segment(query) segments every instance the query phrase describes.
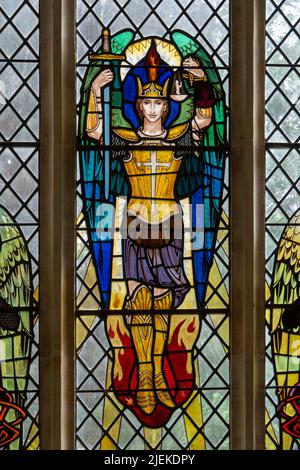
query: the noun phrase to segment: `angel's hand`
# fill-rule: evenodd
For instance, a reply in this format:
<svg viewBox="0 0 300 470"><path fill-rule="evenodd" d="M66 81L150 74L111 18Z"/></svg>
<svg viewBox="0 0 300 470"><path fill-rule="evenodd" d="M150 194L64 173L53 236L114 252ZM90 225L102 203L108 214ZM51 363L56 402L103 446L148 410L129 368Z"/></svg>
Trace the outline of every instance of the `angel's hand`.
<svg viewBox="0 0 300 470"><path fill-rule="evenodd" d="M182 64L186 71L193 75L195 77L199 78L203 78L205 77L205 73L201 67L199 62L195 59L192 57L190 56L184 60Z"/></svg>
<svg viewBox="0 0 300 470"><path fill-rule="evenodd" d="M96 91L96 93L102 89L100 88L102 88L112 82L114 78L114 76L113 72L109 69L105 69L95 78L92 84L92 88Z"/></svg>

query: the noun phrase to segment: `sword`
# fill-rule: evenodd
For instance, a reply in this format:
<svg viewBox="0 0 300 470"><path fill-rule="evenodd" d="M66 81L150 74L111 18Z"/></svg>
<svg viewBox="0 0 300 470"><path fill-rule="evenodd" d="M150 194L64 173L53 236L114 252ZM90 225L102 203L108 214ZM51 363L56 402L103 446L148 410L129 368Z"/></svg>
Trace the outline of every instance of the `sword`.
<svg viewBox="0 0 300 470"><path fill-rule="evenodd" d="M104 87L103 92L102 104L103 108L103 132L104 154L104 195L106 200L108 200L110 196L110 180L111 176L110 172L111 168L110 155L111 135L111 88L110 84ZM109 29L102 29L102 54L91 54L89 57L90 62L103 61L103 65L110 66L114 62L119 62L125 59L124 55L111 54L110 33Z"/></svg>

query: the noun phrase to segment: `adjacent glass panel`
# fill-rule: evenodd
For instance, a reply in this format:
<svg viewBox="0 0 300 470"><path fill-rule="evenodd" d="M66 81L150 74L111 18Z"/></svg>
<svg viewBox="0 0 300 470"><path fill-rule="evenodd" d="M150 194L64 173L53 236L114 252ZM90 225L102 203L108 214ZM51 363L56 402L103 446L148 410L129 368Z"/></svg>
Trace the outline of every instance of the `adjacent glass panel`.
<svg viewBox="0 0 300 470"><path fill-rule="evenodd" d="M229 443L229 255L227 137L229 56L229 1L121 0L97 1L77 0L78 141L76 331L77 353L77 449L228 449ZM167 242L160 232L158 244L150 246L148 234L138 242L124 232L127 202L129 209L127 214L142 223L142 229L162 229L164 220L173 222L173 215L183 211L184 237L170 237ZM199 245L192 244L190 233L199 228ZM110 40L101 37L105 28L109 28ZM159 110L150 110L154 102ZM177 206L174 214L170 204ZM91 86L98 88L94 95Z"/></svg>
<svg viewBox="0 0 300 470"><path fill-rule="evenodd" d="M300 186L299 121L300 117L299 94L300 90L299 69L299 2L295 0L285 0L281 1L267 0L266 47L266 207L266 395L266 449L282 449L287 450L300 448L300 410L299 406L300 388L300 318L299 314L300 298Z"/></svg>
<svg viewBox="0 0 300 470"><path fill-rule="evenodd" d="M39 355L38 351L39 325L38 321L39 249L39 7L38 0L0 0L1 29L0 78L0 450L34 450L39 448L38 416L39 410Z"/></svg>

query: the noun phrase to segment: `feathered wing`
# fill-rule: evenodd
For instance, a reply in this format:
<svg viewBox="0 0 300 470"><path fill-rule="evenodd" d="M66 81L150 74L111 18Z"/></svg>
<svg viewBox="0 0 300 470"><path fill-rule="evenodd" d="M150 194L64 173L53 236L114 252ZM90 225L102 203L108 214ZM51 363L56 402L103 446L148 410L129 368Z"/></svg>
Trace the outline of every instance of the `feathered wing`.
<svg viewBox="0 0 300 470"><path fill-rule="evenodd" d="M31 269L29 255L24 237L18 226L4 208L0 205L0 341L1 345L0 352L0 383L1 387L13 392L14 402L23 408L25 402L28 379L33 333L33 324L31 311L27 308L31 307L32 299Z"/></svg>
<svg viewBox="0 0 300 470"><path fill-rule="evenodd" d="M285 229L279 243L272 283L273 304L279 304L290 305L300 299L300 216L300 212L298 211ZM281 308L272 310L271 322L271 326L273 334L278 328L283 328L282 319L285 308ZM288 320L284 320L287 327L286 321Z"/></svg>
<svg viewBox="0 0 300 470"><path fill-rule="evenodd" d="M193 252L194 280L198 308L204 308L206 290L209 273L213 260L213 255L221 213L222 196L224 184L225 160L226 154L224 147L226 138L225 96L220 77L213 61L202 47L192 37L180 31L176 31L170 36L182 54L183 58L192 55L198 59L206 73L208 80L213 87L215 102L213 109L212 123L206 132L203 145L199 147L199 156L191 155L184 160L177 183L177 194L179 198L190 196L192 207L192 217L193 227L200 230L204 227L203 240L199 240L199 247L195 242ZM196 209L202 206L203 214Z"/></svg>
<svg viewBox="0 0 300 470"><path fill-rule="evenodd" d="M277 254L271 287L271 301L273 305L271 309L270 324L277 390L280 404L284 404L291 395L293 389L296 385L300 386L300 210L292 218L283 233L278 246ZM293 407L291 405L278 408L292 416L296 413ZM282 445L287 448L290 444L287 434L283 438Z"/></svg>
<svg viewBox="0 0 300 470"><path fill-rule="evenodd" d="M113 230L114 224L114 219L112 210L115 206L116 195L127 195L127 186L120 163L117 159L111 159L111 196L107 202L104 198L104 165L103 154L97 142L92 142L86 135L86 123L90 88L93 81L103 68L103 63L99 61L94 63L88 70L83 83L80 116L79 131L81 147L79 154L80 160L81 185L83 204L83 210L88 231L88 237L100 291L102 307L109 307L111 279L113 240L110 232L101 236L97 230L101 225ZM133 38L133 34L129 29L111 37L111 49L113 54L122 54ZM121 96L119 79L115 79L112 92L113 114L118 113L121 107ZM103 222L104 216L106 220Z"/></svg>

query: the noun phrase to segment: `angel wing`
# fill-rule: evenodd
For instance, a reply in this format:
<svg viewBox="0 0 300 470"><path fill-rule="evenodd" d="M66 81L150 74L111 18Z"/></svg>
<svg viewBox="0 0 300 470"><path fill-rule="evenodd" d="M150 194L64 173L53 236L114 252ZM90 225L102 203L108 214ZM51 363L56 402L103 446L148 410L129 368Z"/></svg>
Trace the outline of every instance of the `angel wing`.
<svg viewBox="0 0 300 470"><path fill-rule="evenodd" d="M270 324L277 390L280 404L278 408L282 415L286 415L283 421L283 429L289 436L283 435L283 447L290 448L291 442L291 420L287 419L287 415L295 416L291 398L294 392L294 388L300 387L300 211L298 210L285 229L279 242L271 287L271 300L272 306L270 320Z"/></svg>
<svg viewBox="0 0 300 470"><path fill-rule="evenodd" d="M225 94L222 86L221 79L213 61L202 46L187 34L177 30L170 36L184 58L191 55L195 56L200 62L213 88L215 100L212 123L206 132L203 146L198 150L204 153L202 159L191 154L184 160L176 187L178 197L183 197L191 195L193 227L200 229L196 209L197 205L202 205L204 212L204 239L201 248L193 250L194 282L198 308L203 309L205 304L205 294L209 273L213 260L213 253L216 242L217 230L220 220L226 156L224 148L226 144L226 137Z"/></svg>
<svg viewBox="0 0 300 470"><path fill-rule="evenodd" d="M92 255L97 277L98 284L100 288L101 303L104 308L108 308L110 296L112 261L113 240L109 232L103 237L99 237L99 233L97 229L102 222L105 213L110 212L115 205L115 196L121 194L126 195L128 190L125 178L122 172L120 162L116 159L112 159L111 178L111 196L109 200L105 202L103 189L104 187L104 169L103 154L97 144L86 138L85 128L88 108L89 89L93 80L100 72L104 65L99 61L89 68L84 79L82 91L82 101L80 107L80 120L79 124L80 146L79 158L80 164L81 182L83 205L83 210L88 230L88 236L90 248ZM111 45L112 53L117 54L122 54L134 36L131 30L126 30L111 37ZM112 99L115 104L120 100L120 93L117 81L113 86L113 92ZM113 216L109 223L109 228L113 229L114 225ZM101 54L101 48L97 53ZM118 109L115 105L115 110Z"/></svg>
<svg viewBox="0 0 300 470"><path fill-rule="evenodd" d="M32 301L31 269L29 255L24 237L16 223L4 207L0 206L0 347L0 384L5 390L12 391L15 404L23 407L25 402L33 334L33 326L32 315L29 309ZM11 444L16 449L20 444L19 439Z"/></svg>

